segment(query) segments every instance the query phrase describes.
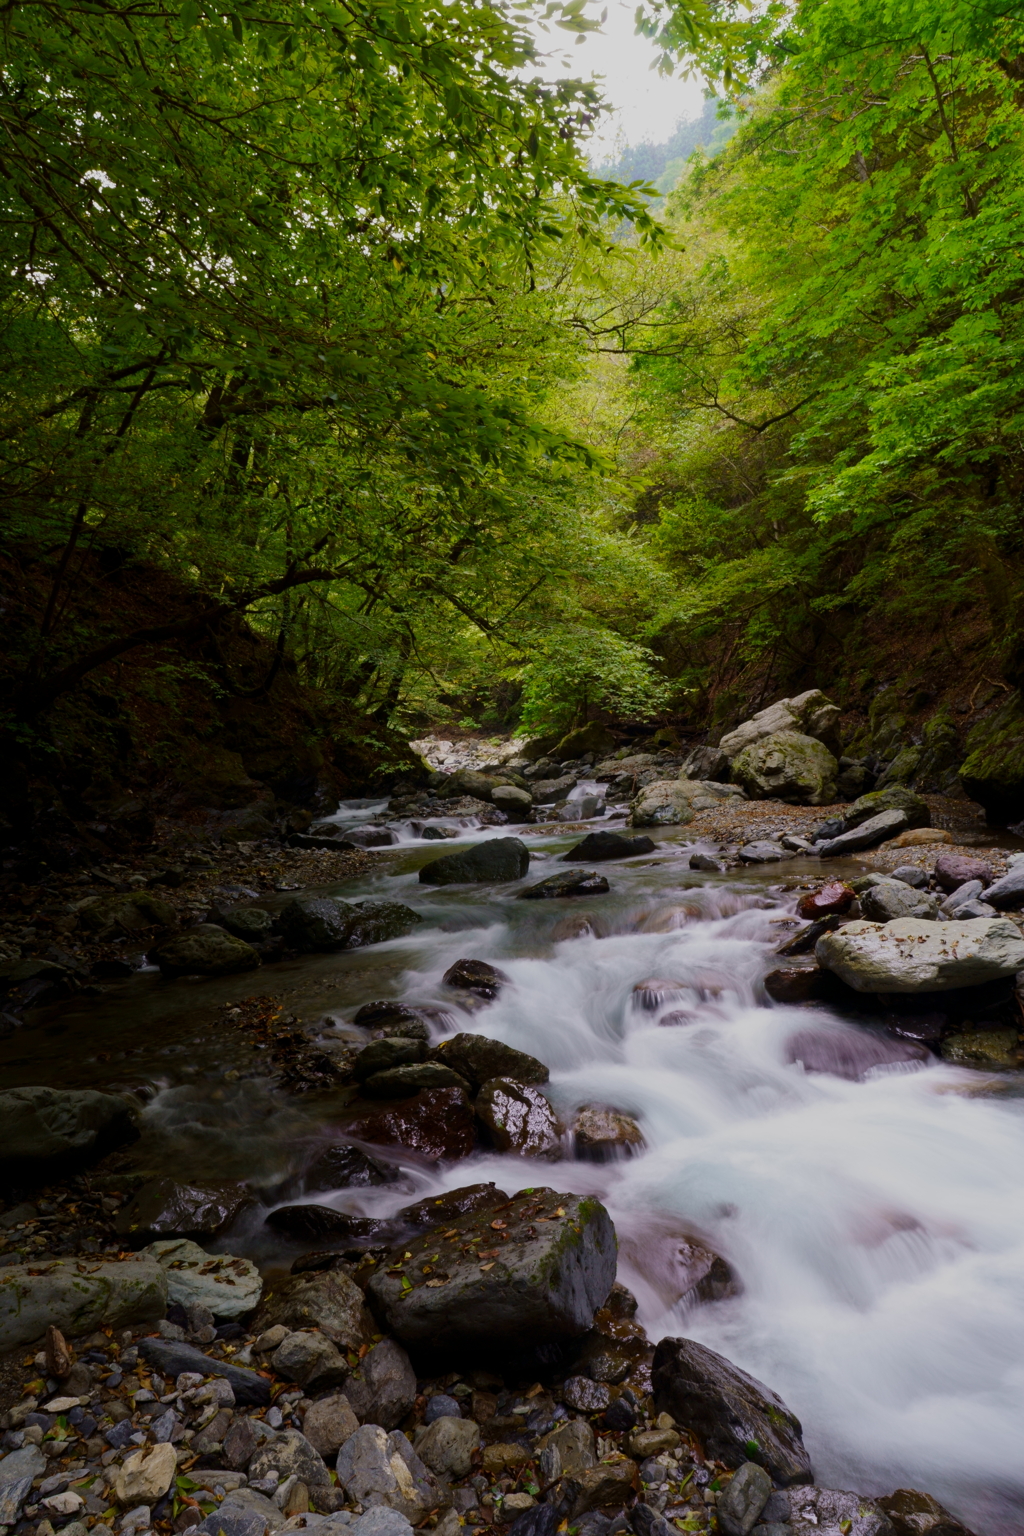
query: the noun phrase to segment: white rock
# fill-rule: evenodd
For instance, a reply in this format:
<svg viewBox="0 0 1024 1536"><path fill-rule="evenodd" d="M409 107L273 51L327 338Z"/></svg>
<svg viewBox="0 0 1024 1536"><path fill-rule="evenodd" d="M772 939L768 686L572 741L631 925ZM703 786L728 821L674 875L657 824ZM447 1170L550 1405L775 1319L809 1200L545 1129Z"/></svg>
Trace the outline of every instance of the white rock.
<svg viewBox="0 0 1024 1536"><path fill-rule="evenodd" d="M780 731L796 731L818 739L829 730L840 715L840 709L830 702L820 690L812 689L798 696L781 700L761 711L721 739L720 748L731 761L748 747L768 736Z"/></svg>
<svg viewBox="0 0 1024 1536"><path fill-rule="evenodd" d="M140 1251L141 1255L158 1263L166 1273L168 1298L186 1307L196 1302L208 1308L216 1317L229 1318L240 1316L256 1306L262 1293L262 1281L256 1266L249 1261L234 1255L211 1255L194 1242L185 1238L156 1241Z"/></svg>
<svg viewBox="0 0 1024 1536"><path fill-rule="evenodd" d="M123 1505L134 1506L142 1504L152 1505L168 1491L175 1475L177 1466L175 1448L167 1442L148 1447L144 1447L127 1458L117 1475L113 1489L115 1498Z"/></svg>
<svg viewBox="0 0 1024 1536"><path fill-rule="evenodd" d="M898 919L884 924L865 921L852 922L818 940L815 951L818 962L860 992L936 992L975 985L1010 976L1024 968L1024 936L1011 920L999 917L937 923L917 918Z"/></svg>
<svg viewBox="0 0 1024 1536"><path fill-rule="evenodd" d="M83 1507L85 1500L77 1493L66 1489L66 1491L52 1495L42 1500L42 1504L49 1514L53 1514L64 1517L76 1515Z"/></svg>

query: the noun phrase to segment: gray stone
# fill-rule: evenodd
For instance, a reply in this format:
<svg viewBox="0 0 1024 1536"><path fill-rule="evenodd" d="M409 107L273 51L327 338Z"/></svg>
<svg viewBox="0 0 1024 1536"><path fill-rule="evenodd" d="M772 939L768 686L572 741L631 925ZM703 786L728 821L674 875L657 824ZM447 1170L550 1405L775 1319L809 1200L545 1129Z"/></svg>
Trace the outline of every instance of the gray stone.
<svg viewBox="0 0 1024 1536"><path fill-rule="evenodd" d="M692 750L684 761L680 773L680 777L701 781L727 782L729 774L729 757L720 747L700 746Z"/></svg>
<svg viewBox="0 0 1024 1536"><path fill-rule="evenodd" d="M812 1486L790 1489L788 1494L790 1514L787 1530L792 1536L824 1536L828 1531L842 1531L845 1536L894 1536L894 1528L888 1517L874 1501L849 1492Z"/></svg>
<svg viewBox="0 0 1024 1536"><path fill-rule="evenodd" d="M250 1482L266 1477L271 1471L277 1471L282 1482L293 1474L308 1487L330 1484L330 1476L324 1460L302 1433L292 1428L280 1432L256 1451L249 1464L248 1475Z"/></svg>
<svg viewBox="0 0 1024 1536"><path fill-rule="evenodd" d="M756 864L778 862L795 856L779 844L764 840L760 840L746 844L739 849L740 862Z"/></svg>
<svg viewBox="0 0 1024 1536"><path fill-rule="evenodd" d="M810 1461L803 1444L801 1424L775 1392L710 1349L686 1338L663 1338L656 1347L651 1371L656 1410L670 1414L679 1428L694 1432L704 1447L706 1455L736 1468L752 1458L750 1446L756 1444L758 1461L777 1484L786 1485L811 1481Z"/></svg>
<svg viewBox="0 0 1024 1536"><path fill-rule="evenodd" d="M303 1423L303 1431L310 1444L324 1458L334 1457L341 1446L360 1425L347 1396L337 1393L315 1401L307 1411Z"/></svg>
<svg viewBox="0 0 1024 1536"><path fill-rule="evenodd" d="M817 739L793 730L781 730L756 741L733 758L731 770L733 780L753 799L775 798L794 804L819 805L831 803L835 799L838 764L832 753Z"/></svg>
<svg viewBox="0 0 1024 1536"><path fill-rule="evenodd" d="M283 909L280 915L280 924L286 939L294 948L307 952L326 951L344 948L353 908L330 898L293 899Z"/></svg>
<svg viewBox="0 0 1024 1536"><path fill-rule="evenodd" d="M692 802L691 787L686 781L670 780L655 780L643 787L631 803L630 824L635 827L666 825L684 825L692 821L694 814Z"/></svg>
<svg viewBox="0 0 1024 1536"><path fill-rule="evenodd" d="M408 1519L397 1510L384 1505L377 1505L370 1508L345 1528L352 1536L412 1536L412 1527Z"/></svg>
<svg viewBox="0 0 1024 1536"><path fill-rule="evenodd" d="M32 1489L32 1477L25 1476L21 1478L11 1478L5 1482L0 1480L0 1527L10 1527L16 1525L20 1512Z"/></svg>
<svg viewBox="0 0 1024 1536"><path fill-rule="evenodd" d="M433 1509L450 1506L451 1498L416 1454L404 1434L395 1430L388 1435L381 1426L366 1424L349 1437L337 1455L337 1475L350 1498L364 1505L385 1505L397 1510L413 1523L418 1523Z"/></svg>
<svg viewBox="0 0 1024 1536"><path fill-rule="evenodd" d="M935 898L927 892L921 892L899 880L889 879L880 882L864 892L860 898L863 915L868 920L885 923L902 918L917 918L934 921L938 915L938 904Z"/></svg>
<svg viewBox="0 0 1024 1536"><path fill-rule="evenodd" d="M449 1479L458 1479L468 1476L472 1468L472 1453L481 1443L480 1429L473 1420L449 1417L435 1419L416 1439L416 1452L428 1467L439 1476Z"/></svg>
<svg viewBox="0 0 1024 1536"><path fill-rule="evenodd" d="M450 1222L451 1237L437 1231L412 1239L377 1268L367 1289L367 1300L389 1330L405 1342L443 1353L484 1346L492 1350L548 1343L583 1333L610 1291L615 1277L616 1249L614 1232L605 1208L595 1199L535 1188L505 1205L502 1212L505 1228L492 1229L488 1211L471 1213Z"/></svg>
<svg viewBox="0 0 1024 1536"><path fill-rule="evenodd" d="M861 851L893 838L906 829L909 825L906 811L893 809L880 813L859 823L856 827L815 845L820 857L837 857Z"/></svg>
<svg viewBox="0 0 1024 1536"><path fill-rule="evenodd" d="M224 976L244 972L258 967L261 963L259 953L249 944L217 925L206 923L172 937L149 951L149 958L158 965L162 974L169 977L189 975Z"/></svg>
<svg viewBox="0 0 1024 1536"><path fill-rule="evenodd" d="M345 1394L357 1419L362 1423L376 1424L385 1430L394 1429L412 1408L416 1397L416 1375L405 1351L392 1339L384 1338L369 1351L346 1383Z"/></svg>
<svg viewBox="0 0 1024 1536"><path fill-rule="evenodd" d="M332 1341L318 1330L290 1332L271 1356L271 1363L277 1375L288 1381L293 1381L313 1392L340 1385L349 1375L348 1362Z"/></svg>
<svg viewBox="0 0 1024 1536"><path fill-rule="evenodd" d="M1024 967L1024 938L1013 922L1005 918L977 919L939 923L909 917L882 924L858 920L820 938L814 948L818 963L860 992L941 992L1013 976Z"/></svg>
<svg viewBox="0 0 1024 1536"><path fill-rule="evenodd" d="M575 786L576 776L573 772L550 779L535 780L531 786L533 800L536 806L550 805L564 799Z"/></svg>
<svg viewBox="0 0 1024 1536"><path fill-rule="evenodd" d="M429 1399L424 1414L424 1424L429 1425L444 1417L461 1418L462 1413L457 1399L442 1392L433 1394Z"/></svg>
<svg viewBox="0 0 1024 1536"><path fill-rule="evenodd" d="M71 1258L26 1265L8 1265L0 1269L0 1352L17 1348L42 1336L51 1324L71 1338L106 1326L119 1327L155 1321L166 1313L168 1296L167 1277L158 1264L141 1260L109 1261Z"/></svg>
<svg viewBox="0 0 1024 1536"><path fill-rule="evenodd" d="M985 892L985 898L988 903L1000 909L1021 910L1024 906L1024 861L1020 861L1011 867L1008 872L988 887Z"/></svg>
<svg viewBox="0 0 1024 1536"><path fill-rule="evenodd" d="M139 1353L163 1374L172 1378L186 1372L197 1372L205 1376L210 1375L225 1379L231 1385L237 1404L266 1407L270 1401L270 1383L255 1371L227 1363L206 1355L191 1345L158 1338L143 1338L138 1344Z"/></svg>
<svg viewBox="0 0 1024 1536"><path fill-rule="evenodd" d="M527 1156L541 1156L557 1151L560 1143L558 1123L548 1100L539 1088L516 1082L509 1078L494 1078L482 1086L474 1106L477 1117L486 1128L497 1151Z"/></svg>
<svg viewBox="0 0 1024 1536"><path fill-rule="evenodd" d="M591 833L560 858L565 862L597 862L615 859L629 858L653 852L657 845L648 837L628 838L617 832L601 831Z"/></svg>
<svg viewBox="0 0 1024 1536"><path fill-rule="evenodd" d="M193 1536L263 1536L268 1528L268 1521L258 1513L237 1504L231 1507L226 1499L223 1504L190 1530Z"/></svg>
<svg viewBox="0 0 1024 1536"><path fill-rule="evenodd" d="M288 1276L273 1284L266 1293L253 1325L253 1331L258 1333L280 1324L292 1331L316 1327L341 1348L358 1350L363 1343L369 1343L375 1329L364 1305L362 1292L345 1272L332 1270Z"/></svg>
<svg viewBox="0 0 1024 1536"><path fill-rule="evenodd" d="M698 852L690 855L688 863L689 868L701 872L713 872L720 873L725 871L726 867L724 862L708 854Z"/></svg>
<svg viewBox="0 0 1024 1536"><path fill-rule="evenodd" d="M928 878L927 871L916 865L903 865L892 871L891 878L900 881L914 888L922 888L927 885Z"/></svg>
<svg viewBox="0 0 1024 1536"><path fill-rule="evenodd" d="M952 915L955 920L959 921L997 916L997 909L986 901L976 899L965 902L955 908Z"/></svg>
<svg viewBox="0 0 1024 1536"><path fill-rule="evenodd" d="M492 839L479 843L468 849L433 861L422 867L419 873L419 883L438 885L461 883L507 882L523 878L529 871L529 852L521 839L513 837Z"/></svg>
<svg viewBox="0 0 1024 1536"><path fill-rule="evenodd" d="M585 1420L577 1419L569 1421L542 1437L538 1444L542 1450L554 1449L558 1452L560 1475L575 1476L597 1465L595 1437L593 1429Z"/></svg>
<svg viewBox="0 0 1024 1536"><path fill-rule="evenodd" d="M726 1488L719 1496L716 1507L720 1527L725 1536L747 1536L757 1522L772 1492L772 1480L762 1467L750 1460L742 1464Z"/></svg>
<svg viewBox="0 0 1024 1536"><path fill-rule="evenodd" d="M46 1469L47 1461L39 1447L30 1443L19 1449L13 1451L0 1460L0 1487L21 1481L25 1478L31 1480L42 1475Z"/></svg>
<svg viewBox="0 0 1024 1536"><path fill-rule="evenodd" d="M236 1521L258 1519L261 1523L260 1527L250 1526L249 1530L257 1533L276 1532L285 1524L285 1515L269 1498L252 1488L244 1487L229 1493L217 1512L206 1518L214 1525L210 1536L218 1536L222 1524L227 1536L233 1536L232 1529L225 1524L226 1520Z"/></svg>
<svg viewBox="0 0 1024 1536"><path fill-rule="evenodd" d="M156 1260L166 1271L169 1299L187 1308L194 1303L208 1308L216 1318L227 1319L239 1317L257 1305L262 1291L262 1280L255 1265L248 1260L229 1254L210 1254L188 1238L155 1241L141 1251L141 1256Z"/></svg>
<svg viewBox="0 0 1024 1536"><path fill-rule="evenodd" d="M223 1444L223 1458L230 1468L241 1471L247 1467L260 1442L260 1436L255 1426L255 1421L248 1417L241 1416L234 1419L225 1434ZM266 1398L269 1402L269 1388ZM125 1421L130 1424L131 1420Z"/></svg>
<svg viewBox="0 0 1024 1536"><path fill-rule="evenodd" d="M481 1088L483 1084L497 1077L510 1078L519 1083L542 1084L549 1080L549 1070L543 1063L528 1054L483 1034L463 1032L442 1043L438 1050L442 1059L475 1089Z"/></svg>
<svg viewBox="0 0 1024 1536"><path fill-rule="evenodd" d="M849 806L843 818L842 827L844 832L854 829L866 821L885 811L900 810L906 812L908 828L921 828L930 826L930 809L922 797L902 786L897 785L863 794Z"/></svg>
<svg viewBox="0 0 1024 1536"><path fill-rule="evenodd" d="M730 762L747 749L764 739L779 732L798 732L826 743L830 748L836 745L833 735L841 711L819 689L811 689L800 695L778 701L762 710L721 739L720 750Z"/></svg>
<svg viewBox="0 0 1024 1536"><path fill-rule="evenodd" d="M943 902L940 909L943 914L952 915L956 909L980 896L985 887L981 880L969 880L957 887Z"/></svg>
<svg viewBox="0 0 1024 1536"><path fill-rule="evenodd" d="M8 1178L44 1177L71 1161L77 1165L138 1137L135 1109L122 1096L87 1090L56 1089L42 1086L27 1086L0 1091L0 1173Z"/></svg>
<svg viewBox="0 0 1024 1536"><path fill-rule="evenodd" d="M533 797L530 792L511 785L497 785L491 792L492 803L505 813L511 821L525 820L533 804Z"/></svg>

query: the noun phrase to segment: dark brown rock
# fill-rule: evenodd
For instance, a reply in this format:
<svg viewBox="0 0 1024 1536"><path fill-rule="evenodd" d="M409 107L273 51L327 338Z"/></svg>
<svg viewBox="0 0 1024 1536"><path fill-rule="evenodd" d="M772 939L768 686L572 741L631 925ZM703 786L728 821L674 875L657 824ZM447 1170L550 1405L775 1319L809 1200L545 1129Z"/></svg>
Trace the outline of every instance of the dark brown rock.
<svg viewBox="0 0 1024 1536"><path fill-rule="evenodd" d="M771 972L764 979L765 990L774 1001L785 1004L801 1004L814 1002L824 997L826 989L824 974L817 966L780 968Z"/></svg>
<svg viewBox="0 0 1024 1536"><path fill-rule="evenodd" d="M583 1107L576 1113L571 1126L576 1156L589 1161L601 1162L632 1155L645 1145L642 1133L633 1118L606 1106L589 1105Z"/></svg>
<svg viewBox="0 0 1024 1536"><path fill-rule="evenodd" d="M561 858L566 862L590 862L628 858L653 852L656 846L652 839L644 835L628 838L617 832L601 831L589 834Z"/></svg>
<svg viewBox="0 0 1024 1536"><path fill-rule="evenodd" d="M438 1059L442 1060L476 1089L494 1078L510 1078L520 1083L543 1084L549 1080L549 1069L534 1057L482 1034L460 1033L438 1046Z"/></svg>
<svg viewBox="0 0 1024 1536"><path fill-rule="evenodd" d="M498 968L485 961L470 959L461 959L448 969L442 979L445 984L454 988L469 991L485 999L490 1000L497 996L502 986L510 982L510 978Z"/></svg>
<svg viewBox="0 0 1024 1536"><path fill-rule="evenodd" d="M808 894L802 898L798 905L799 915L806 920L813 921L831 914L842 914L849 910L856 898L856 893L843 881L831 881L817 891Z"/></svg>
<svg viewBox="0 0 1024 1536"><path fill-rule="evenodd" d="M365 1098L376 1099L404 1099L415 1093L450 1088L461 1089L468 1092L469 1086L465 1079L443 1061L426 1061L392 1067L388 1070L377 1072L362 1083L362 1093Z"/></svg>
<svg viewBox="0 0 1024 1536"><path fill-rule="evenodd" d="M371 1342L375 1330L372 1319L366 1310L362 1293L349 1277L341 1271L332 1270L286 1277L274 1282L265 1292L253 1324L253 1332L258 1334L278 1324L284 1325L291 1331L317 1329L342 1348L358 1350L362 1344Z"/></svg>
<svg viewBox="0 0 1024 1536"><path fill-rule="evenodd" d="M267 1215L266 1224L276 1231L300 1240L342 1242L353 1249L391 1246L413 1232L425 1230L473 1210L488 1209L504 1202L508 1197L492 1183L468 1186L437 1197L432 1196L403 1208L390 1218L369 1218L350 1215L330 1207L313 1204L300 1204L281 1207Z"/></svg>
<svg viewBox="0 0 1024 1536"><path fill-rule="evenodd" d="M877 1504L887 1514L897 1536L972 1536L971 1532L957 1520L933 1497L917 1490L899 1488L890 1496L877 1499Z"/></svg>
<svg viewBox="0 0 1024 1536"><path fill-rule="evenodd" d="M392 1165L371 1157L358 1148L346 1143L340 1143L323 1151L310 1166L305 1175L305 1188L311 1192L352 1187L374 1187L396 1182L401 1178L400 1171Z"/></svg>
<svg viewBox="0 0 1024 1536"><path fill-rule="evenodd" d="M559 1391L561 1397L568 1407L582 1413L597 1413L607 1408L611 1400L611 1394L606 1383L594 1381L589 1375L574 1375L566 1379Z"/></svg>
<svg viewBox="0 0 1024 1536"><path fill-rule="evenodd" d="M559 1128L551 1105L539 1088L499 1076L484 1084L475 1102L476 1114L498 1151L528 1156L541 1156L557 1151L559 1144Z"/></svg>
<svg viewBox="0 0 1024 1536"><path fill-rule="evenodd" d="M474 1150L476 1135L475 1119L467 1096L462 1089L450 1087L423 1092L415 1098L386 1104L379 1109L363 1113L346 1124L345 1131L353 1137L371 1144L400 1146L417 1153L430 1161L451 1160L468 1156Z"/></svg>
<svg viewBox="0 0 1024 1536"><path fill-rule="evenodd" d="M820 919L799 930L795 935L778 946L776 953L784 957L793 957L813 951L818 940L825 934L833 931L841 925L840 915L834 914Z"/></svg>
<svg viewBox="0 0 1024 1536"><path fill-rule="evenodd" d="M422 1063L426 1059L427 1047L423 1039L392 1036L387 1038L375 1040L358 1053L352 1068L356 1081L362 1083L374 1075L399 1066Z"/></svg>
<svg viewBox="0 0 1024 1536"><path fill-rule="evenodd" d="M419 1009L395 1001L379 1000L364 1004L356 1013L353 1020L355 1024L375 1031L387 1029L389 1033L398 1025L397 1033L408 1038L418 1038L424 1041L430 1039L427 1023Z"/></svg>
<svg viewBox="0 0 1024 1536"><path fill-rule="evenodd" d="M607 878L597 872L574 869L552 875L519 894L519 899L554 899L586 896L607 893L610 888Z"/></svg>
<svg viewBox="0 0 1024 1536"><path fill-rule="evenodd" d="M936 860L934 873L937 882L944 891L951 893L969 881L980 880L985 887L993 882L993 871L990 865L984 860L954 853L942 853Z"/></svg>
<svg viewBox="0 0 1024 1536"><path fill-rule="evenodd" d="M170 1236L204 1237L214 1235L223 1229L244 1209L253 1203L252 1195L239 1184L193 1185L180 1183L169 1177L152 1180L142 1186L120 1211L115 1222L115 1229L119 1235L145 1242Z"/></svg>

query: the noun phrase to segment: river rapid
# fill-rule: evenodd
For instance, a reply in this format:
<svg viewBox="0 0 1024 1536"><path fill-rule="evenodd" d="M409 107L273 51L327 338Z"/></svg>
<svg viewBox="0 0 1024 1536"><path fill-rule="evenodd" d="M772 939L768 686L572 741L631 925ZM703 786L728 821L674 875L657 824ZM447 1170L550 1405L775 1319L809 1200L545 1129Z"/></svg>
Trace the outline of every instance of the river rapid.
<svg viewBox="0 0 1024 1536"><path fill-rule="evenodd" d="M761 985L794 912L800 881L821 873L817 861L714 876L689 871L685 828L666 828L653 855L601 866L613 887L607 896L523 903L518 892L561 867L554 862L580 835L525 832L534 859L528 879L507 886L433 888L417 883L420 865L465 843L411 841L383 856L377 873L330 888L330 895L405 901L425 919L411 936L369 949L284 962L254 976L168 984L147 972L89 1010L70 1004L36 1035L4 1043L6 1081L152 1084L143 1146L164 1171L251 1178L265 1191L263 1208L222 1243L273 1267L302 1250L274 1248L261 1221L312 1139L329 1135L339 1109L331 1095L286 1101L252 1076L252 1050L210 1020L231 999L271 992L330 1041L357 1038L349 1022L360 1004L378 997L444 1005L456 1030L477 1029L544 1060L556 1109L605 1104L636 1118L647 1144L642 1154L613 1162L541 1162L483 1154L439 1170L406 1160L404 1186L310 1196L355 1214L382 1215L433 1192L491 1178L510 1192L534 1183L602 1197L620 1235L620 1279L636 1293L650 1338L687 1333L772 1386L801 1418L818 1483L874 1495L909 1486L931 1491L983 1536L1024 1534L1024 1102L1011 1079L996 1080L937 1062L878 1061L882 1029L845 1021L825 1009L770 1004ZM688 1238L723 1255L739 1281L739 1293L706 1305L686 1296L677 1253ZM468 1006L441 984L442 973L461 956L493 961L512 979L494 1003ZM552 937L566 917L591 917L594 929L572 937ZM366 817L366 802L338 815ZM464 836L509 836L508 827Z"/></svg>

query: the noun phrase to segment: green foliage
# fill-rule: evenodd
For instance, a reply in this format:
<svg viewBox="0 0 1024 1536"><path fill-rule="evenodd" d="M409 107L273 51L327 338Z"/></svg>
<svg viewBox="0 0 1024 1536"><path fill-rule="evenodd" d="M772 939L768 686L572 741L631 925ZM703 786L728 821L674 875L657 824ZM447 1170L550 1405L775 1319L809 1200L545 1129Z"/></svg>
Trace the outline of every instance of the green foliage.
<svg viewBox="0 0 1024 1536"><path fill-rule="evenodd" d="M570 726L584 722L591 707L603 708L636 720L650 719L665 707L671 687L655 669L655 653L610 632L576 626L552 631L544 638L543 650L518 673L522 686L521 727L529 732Z"/></svg>

